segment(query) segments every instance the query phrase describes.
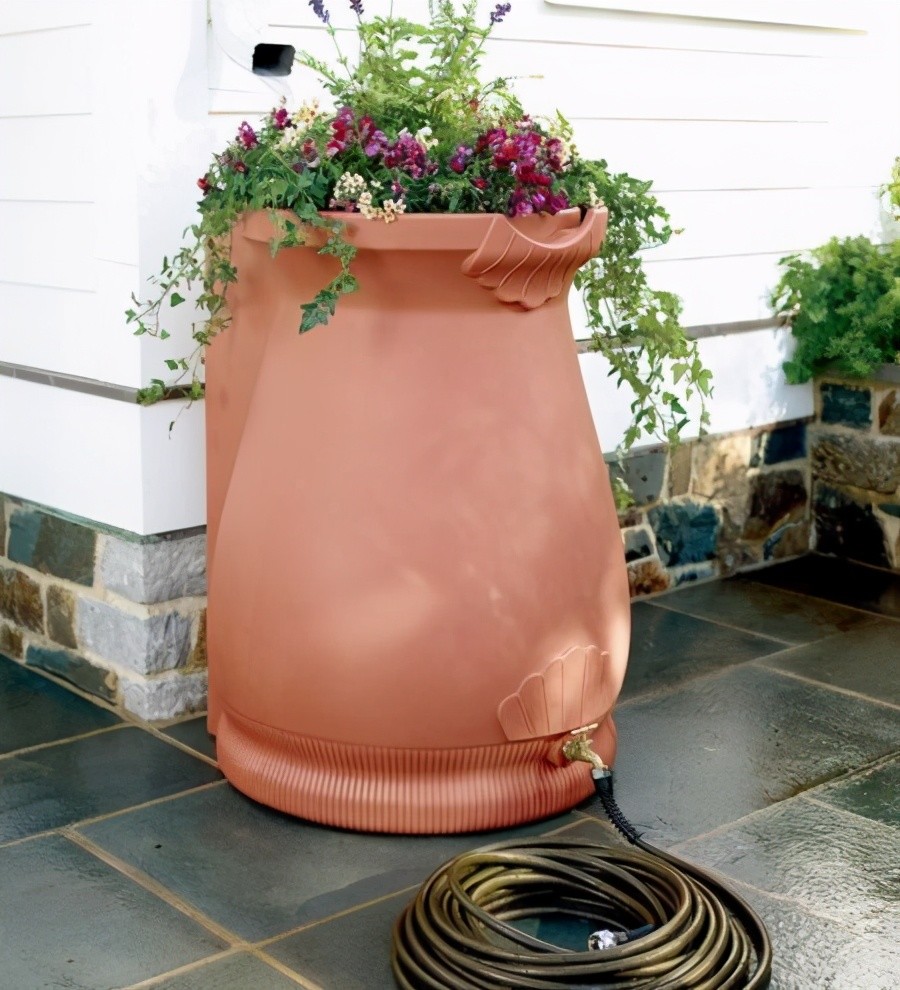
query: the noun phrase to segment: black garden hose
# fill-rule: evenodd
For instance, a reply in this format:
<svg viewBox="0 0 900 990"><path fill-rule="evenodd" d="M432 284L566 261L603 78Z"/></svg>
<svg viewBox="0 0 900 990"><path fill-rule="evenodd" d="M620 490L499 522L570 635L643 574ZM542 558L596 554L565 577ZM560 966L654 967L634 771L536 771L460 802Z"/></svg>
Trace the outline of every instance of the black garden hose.
<svg viewBox="0 0 900 990"><path fill-rule="evenodd" d="M637 849L600 845L560 835L500 842L458 856L433 873L397 920L393 930L392 967L400 990L602 990L763 990L770 985L771 946L763 923L749 905L702 869L644 843L619 810L613 798L610 773L593 770L596 789L611 821ZM586 920L604 932L609 948L570 951L513 928L517 919L562 915Z"/></svg>

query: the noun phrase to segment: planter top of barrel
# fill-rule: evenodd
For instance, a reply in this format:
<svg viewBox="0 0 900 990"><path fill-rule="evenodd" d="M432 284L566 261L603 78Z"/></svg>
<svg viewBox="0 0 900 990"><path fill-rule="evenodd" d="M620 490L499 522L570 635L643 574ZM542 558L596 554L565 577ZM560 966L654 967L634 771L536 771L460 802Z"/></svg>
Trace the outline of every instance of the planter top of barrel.
<svg viewBox="0 0 900 990"><path fill-rule="evenodd" d="M651 183L611 169L605 160L582 157L574 146L572 127L561 114L546 119L528 116L507 79L480 80L480 66L490 31L509 15L511 4L499 4L482 20L474 0L435 0L425 24L394 16L369 18L356 0L332 10L319 0L309 5L339 49L335 67L305 51L296 60L317 75L332 104L327 109L314 102L290 109L283 101L255 125L244 121L231 141L215 155L198 185L203 195L183 246L164 259L149 300L134 299L126 315L135 332L173 341L160 347L171 376L152 380L141 396L147 403L168 397L187 378L190 397L204 395L198 372L209 343L230 324L229 290L241 276L228 245L238 222L249 236L267 239L273 252L307 243L336 261L331 277L298 306L297 327L303 333L329 322L343 299L359 288L353 259L373 242L400 251L431 249L433 216L443 215L441 241L475 249L489 224L498 238L512 236L505 216L515 221L518 250L530 236L543 243L547 220L564 213L563 228L583 227L582 214L605 205L611 218L604 242L593 219L589 252L574 280L583 295L591 346L605 354L617 378L635 390L634 419L623 440L626 448L644 436L675 439L688 422L685 400L708 395L712 378L678 324L679 299L649 285L641 261L640 250L667 242L673 233L667 213L650 191ZM353 27L360 43L356 64L344 53L348 35L335 27ZM174 342L190 333L195 349L189 356L172 356ZM188 324L179 307L195 302L204 319ZM270 220L241 218L261 210L270 213Z"/></svg>

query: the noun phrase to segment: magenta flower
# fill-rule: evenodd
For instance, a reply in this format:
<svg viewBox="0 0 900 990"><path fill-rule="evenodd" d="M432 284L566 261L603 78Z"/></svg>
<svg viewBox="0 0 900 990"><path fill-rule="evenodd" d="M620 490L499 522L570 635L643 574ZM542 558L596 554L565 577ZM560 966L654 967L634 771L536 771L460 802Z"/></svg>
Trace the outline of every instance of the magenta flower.
<svg viewBox="0 0 900 990"><path fill-rule="evenodd" d="M290 123L290 115L286 108L282 106L277 108L272 111L272 118L274 127L279 130L285 130Z"/></svg>
<svg viewBox="0 0 900 990"><path fill-rule="evenodd" d="M404 131L400 134L395 142L388 144L384 151L384 162L387 167L399 169L405 172L415 179L432 174L438 169L437 163L429 160L427 156L427 149L410 134Z"/></svg>
<svg viewBox="0 0 900 990"><path fill-rule="evenodd" d="M239 126L237 137L242 146L246 149L249 150L258 146L258 139L256 133L249 123L245 121Z"/></svg>
<svg viewBox="0 0 900 990"><path fill-rule="evenodd" d="M375 157L384 152L388 145L387 139L383 132L376 128L373 120L368 114L359 119L358 128L358 139L367 157Z"/></svg>
<svg viewBox="0 0 900 990"><path fill-rule="evenodd" d="M209 181L209 175L198 178L197 185L205 195L212 187L212 185Z"/></svg>
<svg viewBox="0 0 900 990"><path fill-rule="evenodd" d="M231 164L234 171L241 173L246 173L248 169L247 165L243 161L237 160L239 161L233 161Z"/></svg>

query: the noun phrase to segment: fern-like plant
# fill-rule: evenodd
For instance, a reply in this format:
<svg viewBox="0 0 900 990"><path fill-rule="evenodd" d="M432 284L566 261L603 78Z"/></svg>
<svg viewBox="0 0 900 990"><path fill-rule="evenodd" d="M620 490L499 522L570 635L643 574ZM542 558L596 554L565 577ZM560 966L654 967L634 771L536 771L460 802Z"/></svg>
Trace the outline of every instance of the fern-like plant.
<svg viewBox="0 0 900 990"><path fill-rule="evenodd" d="M797 344L793 357L783 365L788 382L802 383L827 369L849 377L867 377L879 364L900 362L900 239L887 245L877 244L864 237L834 239L805 255L791 255L781 260L782 273L771 299L774 311L789 323Z"/></svg>

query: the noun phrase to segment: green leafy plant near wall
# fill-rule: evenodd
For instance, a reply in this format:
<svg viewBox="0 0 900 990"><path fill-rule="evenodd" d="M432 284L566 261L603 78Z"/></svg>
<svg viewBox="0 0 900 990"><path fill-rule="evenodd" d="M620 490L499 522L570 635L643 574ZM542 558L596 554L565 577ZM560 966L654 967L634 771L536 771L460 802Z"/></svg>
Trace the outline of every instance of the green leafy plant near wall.
<svg viewBox="0 0 900 990"><path fill-rule="evenodd" d="M865 237L835 239L803 256L793 255L781 260L782 274L772 296L772 304L776 313L788 321L798 344L793 357L783 365L788 382L801 383L826 370L854 377L865 377L882 364L900 361L900 239L887 245L875 244Z"/></svg>
<svg viewBox="0 0 900 990"><path fill-rule="evenodd" d="M328 238L320 251L337 259L336 277L297 313L300 333L327 323L342 296L358 288L353 272L354 247L343 239L339 211L358 213L374 222L402 222L403 213L505 213L512 217L606 204L611 217L603 250L576 274L592 335L590 346L607 357L614 377L634 390L633 420L624 437L625 449L646 435L675 441L688 421L686 402L699 396L702 425L706 423L705 398L711 393L711 375L679 325L680 301L674 294L650 288L642 263L643 250L666 243L673 234L666 211L651 193L651 182L610 171L605 160L583 159L574 147L571 125L560 115L544 121L527 116L505 77L482 83L478 74L490 30L510 13L511 3L499 3L480 24L475 0L467 0L458 11L450 0L430 0L427 24L394 17L364 18L362 0L349 0L357 22L358 57L354 66L341 47L352 34L335 30L322 0L308 3L337 46L334 66L303 52L297 61L317 74L336 109L324 112L312 103L293 111L278 105L257 127L245 122L200 180L199 219L187 230L188 241L163 263L150 300L135 300L126 316L137 333L167 338L165 312L187 301L186 287L200 286L196 302L204 317L193 325L194 355L167 360L170 371L181 372L191 398L203 395L198 372L206 346L229 324L228 288L239 277L229 258L229 236L244 211L264 209L293 211L297 222L279 217L271 252L303 244L309 229L325 229ZM159 378L141 393L143 402L158 401L170 392Z"/></svg>

